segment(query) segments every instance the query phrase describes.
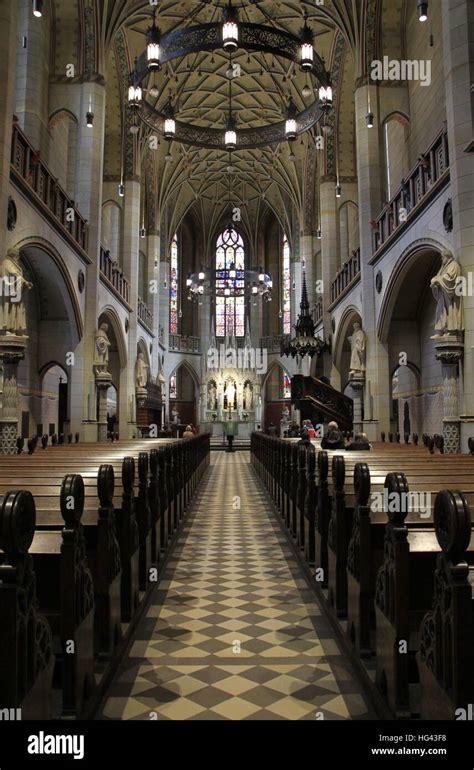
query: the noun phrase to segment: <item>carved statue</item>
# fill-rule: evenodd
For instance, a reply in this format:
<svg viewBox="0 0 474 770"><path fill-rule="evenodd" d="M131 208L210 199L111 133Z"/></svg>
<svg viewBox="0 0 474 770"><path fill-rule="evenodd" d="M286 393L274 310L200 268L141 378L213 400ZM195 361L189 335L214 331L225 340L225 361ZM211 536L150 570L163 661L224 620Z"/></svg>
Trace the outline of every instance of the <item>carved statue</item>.
<svg viewBox="0 0 474 770"><path fill-rule="evenodd" d="M19 262L20 252L15 249L9 249L6 255L0 264L0 332L9 335L25 336L26 330L26 315L22 297L23 287L30 289L34 286L24 278L23 271Z"/></svg>
<svg viewBox="0 0 474 770"><path fill-rule="evenodd" d="M247 382L244 389L244 408L247 410L251 410L253 407L253 390L251 384Z"/></svg>
<svg viewBox="0 0 474 770"><path fill-rule="evenodd" d="M108 371L109 355L109 348L112 346L107 333L108 329L108 323L102 323L95 335L95 349L94 366L96 374L101 372L104 373Z"/></svg>
<svg viewBox="0 0 474 770"><path fill-rule="evenodd" d="M442 254L442 264L440 270L431 280L431 288L437 304L435 326L435 334L432 338L437 339L452 333L462 332L464 328L463 324L462 297L461 292L457 291L458 281L461 274L461 268L451 252L445 250Z"/></svg>
<svg viewBox="0 0 474 770"><path fill-rule="evenodd" d="M354 321L353 328L353 334L347 338L351 345L351 350L350 369L349 376L361 376L365 371L366 336L359 323Z"/></svg>
<svg viewBox="0 0 474 770"><path fill-rule="evenodd" d="M208 407L211 411L217 408L217 389L215 384L212 380L209 385L208 392Z"/></svg>
<svg viewBox="0 0 474 770"><path fill-rule="evenodd" d="M144 354L139 351L136 363L136 386L138 389L142 389L146 388L148 380L148 366L144 358Z"/></svg>
<svg viewBox="0 0 474 770"><path fill-rule="evenodd" d="M175 425L179 424L179 414L177 409L175 405L174 407L171 414L172 414L172 420Z"/></svg>

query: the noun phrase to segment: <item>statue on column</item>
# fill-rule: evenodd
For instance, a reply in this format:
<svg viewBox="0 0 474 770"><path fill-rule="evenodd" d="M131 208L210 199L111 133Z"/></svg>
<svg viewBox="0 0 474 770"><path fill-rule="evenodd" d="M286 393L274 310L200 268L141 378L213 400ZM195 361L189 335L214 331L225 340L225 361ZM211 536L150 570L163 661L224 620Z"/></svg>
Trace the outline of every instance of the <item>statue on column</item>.
<svg viewBox="0 0 474 770"><path fill-rule="evenodd" d="M349 377L363 377L366 369L365 363L366 347L366 337L365 333L358 322L354 322L353 327L353 334L347 338L351 345L351 351L350 368Z"/></svg>
<svg viewBox="0 0 474 770"><path fill-rule="evenodd" d="M106 373L108 372L109 354L109 348L112 346L107 333L108 331L108 323L102 323L95 335L95 345L94 368L96 375Z"/></svg>
<svg viewBox="0 0 474 770"><path fill-rule="evenodd" d="M26 336L26 315L22 295L23 288L31 289L34 285L25 279L22 268L19 262L20 254L17 249L9 249L0 264L0 334L20 336Z"/></svg>
<svg viewBox="0 0 474 770"><path fill-rule="evenodd" d="M214 381L210 381L208 388L208 410L215 410L217 407L217 389Z"/></svg>
<svg viewBox="0 0 474 770"><path fill-rule="evenodd" d="M136 386L137 390L141 390L146 389L147 384L148 380L148 366L144 358L144 354L140 351L137 358L135 374L136 380Z"/></svg>
<svg viewBox="0 0 474 770"><path fill-rule="evenodd" d="M177 409L175 405L174 407L171 414L172 414L172 420L173 424L178 425L179 423L179 414Z"/></svg>
<svg viewBox="0 0 474 770"><path fill-rule="evenodd" d="M251 410L253 407L253 390L251 384L247 381L244 388L244 406L245 410Z"/></svg>
<svg viewBox="0 0 474 770"><path fill-rule="evenodd" d="M431 287L433 295L437 303L435 325L435 333L431 339L439 339L445 336L452 335L456 336L464 330L462 314L462 295L458 288L459 280L461 273L461 267L450 251L443 251L442 256L442 264L440 270L431 280Z"/></svg>

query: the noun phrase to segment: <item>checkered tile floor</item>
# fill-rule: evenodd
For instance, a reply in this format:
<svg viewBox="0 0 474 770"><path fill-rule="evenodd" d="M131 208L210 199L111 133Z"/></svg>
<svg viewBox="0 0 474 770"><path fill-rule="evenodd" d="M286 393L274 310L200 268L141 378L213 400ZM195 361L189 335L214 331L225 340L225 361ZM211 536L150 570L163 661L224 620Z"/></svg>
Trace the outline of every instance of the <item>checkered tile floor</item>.
<svg viewBox="0 0 474 770"><path fill-rule="evenodd" d="M113 682L103 708L103 719L159 720L263 720L366 719L373 717L349 661L344 657L271 510L267 494L251 468L247 452L230 454L213 452L211 468L201 486L147 614L137 628L135 639Z"/></svg>

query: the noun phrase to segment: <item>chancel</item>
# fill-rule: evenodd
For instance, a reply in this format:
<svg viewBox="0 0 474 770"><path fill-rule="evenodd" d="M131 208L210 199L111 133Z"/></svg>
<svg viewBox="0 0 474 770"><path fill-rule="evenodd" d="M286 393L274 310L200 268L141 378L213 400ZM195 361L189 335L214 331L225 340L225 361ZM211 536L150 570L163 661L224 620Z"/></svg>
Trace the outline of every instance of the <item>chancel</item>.
<svg viewBox="0 0 474 770"><path fill-rule="evenodd" d="M474 132L473 109L474 33L472 0L232 0L113 0L0 0L0 527L0 720L77 721L159 721L163 747L168 721L318 720L316 745L327 721L403 721L405 735L430 720L471 720L474 700L474 542L471 537L474 496ZM83 747L40 727L30 738L30 754L82 753Z"/></svg>

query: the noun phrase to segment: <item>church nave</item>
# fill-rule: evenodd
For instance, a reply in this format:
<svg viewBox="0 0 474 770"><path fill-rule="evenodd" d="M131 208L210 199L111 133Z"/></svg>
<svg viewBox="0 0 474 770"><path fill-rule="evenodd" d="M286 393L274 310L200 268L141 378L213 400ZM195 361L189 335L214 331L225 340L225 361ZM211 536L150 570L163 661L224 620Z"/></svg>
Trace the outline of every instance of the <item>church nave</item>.
<svg viewBox="0 0 474 770"><path fill-rule="evenodd" d="M248 452L212 452L211 463L148 608L135 633L133 641L104 700L102 719L242 720L359 719L375 718L350 664L334 637L334 632L319 605L273 511L269 497L249 463Z"/></svg>

